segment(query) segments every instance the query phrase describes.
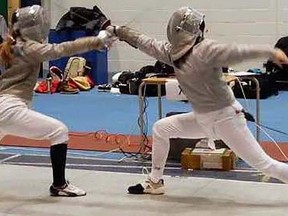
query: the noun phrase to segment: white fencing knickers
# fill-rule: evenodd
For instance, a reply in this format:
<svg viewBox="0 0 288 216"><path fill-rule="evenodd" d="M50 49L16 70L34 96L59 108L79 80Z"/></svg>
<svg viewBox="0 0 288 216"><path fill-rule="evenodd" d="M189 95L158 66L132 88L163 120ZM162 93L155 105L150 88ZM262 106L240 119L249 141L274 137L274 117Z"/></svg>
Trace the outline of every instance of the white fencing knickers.
<svg viewBox="0 0 288 216"><path fill-rule="evenodd" d="M276 178L288 184L288 165L275 160L266 154L257 141L249 129L245 118L243 112L236 112L236 109L233 105L219 110L207 113L189 113L176 115L161 119L154 124L153 129L152 163L152 170L150 177L152 181L156 182L162 177L169 150L169 138L188 138L197 139L206 137L212 139L221 139L226 145L230 147L232 151L251 166L264 173L265 175Z"/></svg>
<svg viewBox="0 0 288 216"><path fill-rule="evenodd" d="M49 140L51 143L51 145L54 145L68 142L68 128L61 122L55 119L29 109L28 105L24 103L21 99L11 95L0 95L0 129L1 139L6 135L13 135L28 138L42 140Z"/></svg>

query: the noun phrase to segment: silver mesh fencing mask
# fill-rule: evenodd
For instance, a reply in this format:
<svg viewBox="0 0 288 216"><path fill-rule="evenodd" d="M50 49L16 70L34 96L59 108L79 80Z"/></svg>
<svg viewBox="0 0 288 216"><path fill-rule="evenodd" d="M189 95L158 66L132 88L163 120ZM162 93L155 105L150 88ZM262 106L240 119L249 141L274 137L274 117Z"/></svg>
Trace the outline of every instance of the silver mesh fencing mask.
<svg viewBox="0 0 288 216"><path fill-rule="evenodd" d="M167 28L167 34L168 40L171 44L171 53L172 61L176 61L184 55L196 44L197 38L202 37L203 32L200 28L201 23L204 21L204 14L203 14L196 10L188 7L182 7L174 12L169 21Z"/></svg>
<svg viewBox="0 0 288 216"><path fill-rule="evenodd" d="M42 42L46 39L49 33L50 27L50 19L46 10L45 9L38 5L34 5L32 6L20 8L14 12L14 21L12 18L12 26L14 31L19 31L20 35L25 39L36 40L34 41Z"/></svg>

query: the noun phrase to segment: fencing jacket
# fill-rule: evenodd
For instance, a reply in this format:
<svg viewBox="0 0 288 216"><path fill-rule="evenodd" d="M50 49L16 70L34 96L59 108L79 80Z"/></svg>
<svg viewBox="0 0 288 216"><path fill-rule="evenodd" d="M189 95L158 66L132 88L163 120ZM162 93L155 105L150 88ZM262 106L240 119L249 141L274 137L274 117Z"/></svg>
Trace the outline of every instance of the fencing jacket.
<svg viewBox="0 0 288 216"><path fill-rule="evenodd" d="M158 41L145 35L135 31L127 27L120 27L117 31L118 37L133 46L138 48L143 52L161 61L174 67L175 73L181 88L195 111L201 113L213 111L232 105L235 102L235 98L231 89L223 79L221 67L238 63L244 60L253 59L262 57L267 58L274 56L274 49L269 46L252 46L248 45L224 44L217 43L216 41L205 39L201 42L193 47L178 63L177 68L171 60L170 55L171 44L164 41Z"/></svg>
<svg viewBox="0 0 288 216"><path fill-rule="evenodd" d="M86 38L81 38L74 41L60 43L60 44L39 43L35 41L23 41L19 38L18 38L15 46L13 46L13 52L15 57L11 65L6 67L2 73L0 77L0 95L7 94L13 95L18 97L22 99L28 104L32 99L34 87L37 81L41 63L42 62L51 60L66 56L69 56L88 51L95 49L103 49L104 45L99 38L95 37L84 37ZM1 58L0 61L1 64Z"/></svg>

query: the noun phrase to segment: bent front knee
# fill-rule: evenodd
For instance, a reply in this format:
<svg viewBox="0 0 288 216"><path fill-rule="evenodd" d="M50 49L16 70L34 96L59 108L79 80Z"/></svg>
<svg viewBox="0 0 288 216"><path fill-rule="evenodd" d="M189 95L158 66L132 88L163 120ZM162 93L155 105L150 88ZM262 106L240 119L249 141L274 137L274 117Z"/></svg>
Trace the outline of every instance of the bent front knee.
<svg viewBox="0 0 288 216"><path fill-rule="evenodd" d="M163 139L163 138L168 139L169 139L169 138L174 132L173 128L170 126L169 121L168 123L165 119L162 119L158 120L158 121L154 123L152 130L153 132L153 136L160 137Z"/></svg>
<svg viewBox="0 0 288 216"><path fill-rule="evenodd" d="M69 131L66 125L62 123L58 125L57 124L57 128L56 126L55 129L53 133L52 133L50 137L51 145L53 145L61 143L67 143L69 139Z"/></svg>

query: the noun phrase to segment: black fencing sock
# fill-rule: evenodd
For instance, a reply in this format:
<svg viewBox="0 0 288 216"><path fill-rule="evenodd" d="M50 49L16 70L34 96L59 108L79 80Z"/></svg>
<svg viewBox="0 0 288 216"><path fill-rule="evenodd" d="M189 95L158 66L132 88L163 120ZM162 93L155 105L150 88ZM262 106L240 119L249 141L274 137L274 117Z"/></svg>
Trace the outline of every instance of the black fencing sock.
<svg viewBox="0 0 288 216"><path fill-rule="evenodd" d="M53 186L58 187L62 186L66 183L65 174L66 159L67 151L67 144L58 144L50 147L50 156L52 165L53 173Z"/></svg>

